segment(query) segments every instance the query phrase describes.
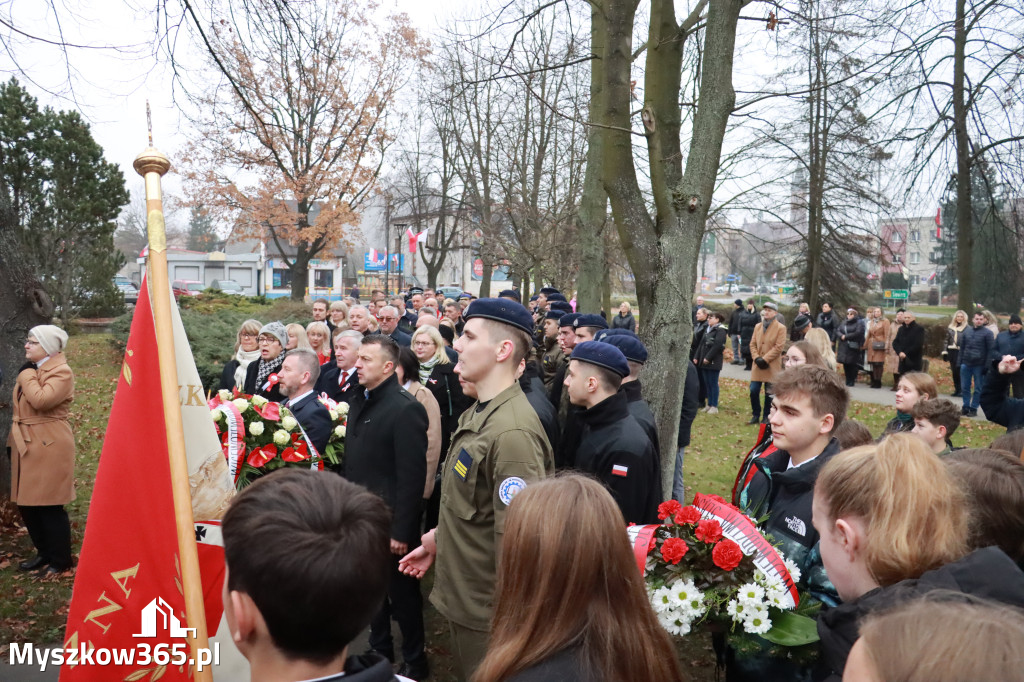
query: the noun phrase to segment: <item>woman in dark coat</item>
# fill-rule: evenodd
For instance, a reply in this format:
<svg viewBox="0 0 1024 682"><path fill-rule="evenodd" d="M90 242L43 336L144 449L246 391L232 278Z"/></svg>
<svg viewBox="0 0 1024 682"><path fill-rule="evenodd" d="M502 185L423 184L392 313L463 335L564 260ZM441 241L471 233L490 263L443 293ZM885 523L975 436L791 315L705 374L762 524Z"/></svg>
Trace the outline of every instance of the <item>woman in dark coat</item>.
<svg viewBox="0 0 1024 682"><path fill-rule="evenodd" d="M752 355L750 349L750 343L755 329L760 320L760 316L755 308L753 299L749 299L743 312L740 318L740 330L741 352L744 363L744 367L747 371L751 370L752 364Z"/></svg>
<svg viewBox="0 0 1024 682"><path fill-rule="evenodd" d="M260 349L258 337L263 325L257 319L247 319L241 326L236 336L236 340L234 356L224 367L218 389L230 391L236 387L241 390L245 381L249 364L260 359Z"/></svg>
<svg viewBox="0 0 1024 682"><path fill-rule="evenodd" d="M271 322L260 329L259 338L260 359L250 363L246 373L246 377L243 387L243 392L250 395L258 395L274 402L283 402L284 396L280 390L278 375L281 369L286 352L285 347L288 341L288 335L285 326L279 322Z"/></svg>
<svg viewBox="0 0 1024 682"><path fill-rule="evenodd" d="M719 390L719 377L723 364L723 355L727 339L727 331L722 325L722 315L715 311L711 311L708 316L709 325L703 337L703 341L698 351L697 358L697 366L704 379L708 405L705 411L709 414L718 414Z"/></svg>
<svg viewBox="0 0 1024 682"><path fill-rule="evenodd" d="M835 329L838 343L837 361L843 365L847 387L855 386L858 373L862 366L862 351L866 334L866 325L863 319L859 317L857 309L851 308L847 310L847 319Z"/></svg>
<svg viewBox="0 0 1024 682"><path fill-rule="evenodd" d="M616 328L626 329L632 332L636 333L636 322L634 317L631 312L631 308L629 302L623 301L620 306L618 314L612 318L611 327Z"/></svg>

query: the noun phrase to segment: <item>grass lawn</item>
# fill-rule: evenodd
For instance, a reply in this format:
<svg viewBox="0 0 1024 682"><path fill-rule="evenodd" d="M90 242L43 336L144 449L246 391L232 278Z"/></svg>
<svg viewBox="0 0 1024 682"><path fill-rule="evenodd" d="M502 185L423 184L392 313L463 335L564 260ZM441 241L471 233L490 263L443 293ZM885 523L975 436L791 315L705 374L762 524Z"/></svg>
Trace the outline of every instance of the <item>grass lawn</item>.
<svg viewBox="0 0 1024 682"><path fill-rule="evenodd" d="M76 377L76 395L71 418L78 450L76 477L78 497L69 507L76 554L82 540L91 491L121 359L107 335L77 335L69 341L68 357ZM31 544L23 529L16 529L9 519L0 519L0 604L0 658L6 659L5 642L55 643L62 641L73 579L71 574L44 580L16 570L17 563L33 555ZM756 427L744 424L749 414L747 382L722 379L719 415L699 415L693 427L691 444L686 453L687 493L715 493L728 497L736 471L756 434ZM432 607L427 606L427 642L434 672L433 680L456 680L448 647L447 627ZM714 660L709 638L690 638L679 649L693 681L714 680ZM984 447L1004 431L1000 426L966 419L954 436L956 446ZM865 403L852 403L849 416L865 423L873 434L878 434L894 413L891 407ZM943 391L950 391L952 386L945 363L932 361L932 367ZM429 593L429 575L423 592Z"/></svg>

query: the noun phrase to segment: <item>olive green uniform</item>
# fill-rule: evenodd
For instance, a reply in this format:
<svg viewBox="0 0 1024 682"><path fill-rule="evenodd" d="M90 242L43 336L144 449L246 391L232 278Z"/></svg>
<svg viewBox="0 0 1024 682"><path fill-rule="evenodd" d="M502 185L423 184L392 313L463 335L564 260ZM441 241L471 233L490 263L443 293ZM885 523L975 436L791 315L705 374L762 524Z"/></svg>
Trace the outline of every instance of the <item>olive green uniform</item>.
<svg viewBox="0 0 1024 682"><path fill-rule="evenodd" d="M492 613L498 557L508 502L519 489L554 472L553 454L540 421L517 381L482 407L477 402L461 416L443 467L439 519L436 535L435 583L429 599L451 623L454 635L469 630L470 637L460 639L456 646L463 674L468 678L483 656Z"/></svg>
<svg viewBox="0 0 1024 682"><path fill-rule="evenodd" d="M560 367L567 362L567 361L556 339L545 338L544 343L546 350L540 355L541 375L544 386L550 393L550 387Z"/></svg>

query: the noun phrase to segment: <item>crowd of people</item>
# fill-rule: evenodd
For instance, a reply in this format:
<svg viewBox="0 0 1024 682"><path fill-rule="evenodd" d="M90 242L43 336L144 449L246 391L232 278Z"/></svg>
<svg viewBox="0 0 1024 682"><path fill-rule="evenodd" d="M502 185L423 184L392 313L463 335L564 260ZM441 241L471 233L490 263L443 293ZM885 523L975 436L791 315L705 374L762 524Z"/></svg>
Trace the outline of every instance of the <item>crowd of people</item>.
<svg viewBox="0 0 1024 682"><path fill-rule="evenodd" d="M231 635L251 664L253 679L322 680L422 680L431 676L420 579L433 572L430 600L447 623L450 649L461 679L483 682L558 680L686 680L674 644L653 613L624 525L659 523L662 438L639 379L649 356L628 303L611 318L577 311L561 292L549 286L524 303L513 289L496 298L444 300L428 289L392 297L373 291L368 302L315 300L307 326L245 320L220 383L289 406L315 451L323 448L331 427L320 394L350 404L344 456L334 474L287 468L259 480L236 496L222 524L228 570L223 603ZM755 441L737 471L730 501L762 527L799 570L798 589L818 604L819 656L800 660L719 649L727 680L915 680L1021 679L1017 639L1024 630L1024 429L1004 435L987 450L955 449L951 440L966 412L939 396L934 379L922 370L923 332L906 310L892 324L875 308L863 319L852 307L841 321L827 303L815 320L801 308L788 329L775 304L737 303L730 319L696 301L695 332L682 398L673 498L685 502L684 459L697 411L717 412L719 377L732 340L733 362L748 366ZM21 568L70 566L70 536L64 509L71 487L54 478L41 496L34 488L41 428L63 437L74 382L61 352L67 337L54 328L33 328L15 390L15 496L39 553ZM1003 346L955 315L947 345L951 364L971 368L982 351L982 409L1007 427L1024 426L1024 396L1008 395L1021 375L1014 318ZM884 372L894 373L896 414L880 435L847 417L851 386L865 366L876 389ZM349 650L368 627L368 651ZM976 630L958 639L960 623L978 623ZM74 438L59 453L74 460ZM399 648L392 637L393 620L401 633ZM894 657L891 642L906 648Z"/></svg>

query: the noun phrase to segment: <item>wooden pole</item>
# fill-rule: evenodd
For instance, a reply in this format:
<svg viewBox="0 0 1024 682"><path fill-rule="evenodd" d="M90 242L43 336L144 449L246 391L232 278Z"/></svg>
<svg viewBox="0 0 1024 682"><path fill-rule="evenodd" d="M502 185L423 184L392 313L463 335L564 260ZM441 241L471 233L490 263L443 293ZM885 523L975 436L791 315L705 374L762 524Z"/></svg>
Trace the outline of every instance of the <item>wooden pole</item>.
<svg viewBox="0 0 1024 682"><path fill-rule="evenodd" d="M171 167L166 156L153 147L150 134L150 146L134 160L134 168L145 180L149 258L149 289L153 305L166 433L182 583L188 627L195 628L194 636L189 637L193 661L199 661L199 649L209 649L207 629L195 534L182 419L170 307L171 297L168 274L166 237L160 179ZM194 670L194 679L200 682L213 682L212 669L206 666L202 671Z"/></svg>

